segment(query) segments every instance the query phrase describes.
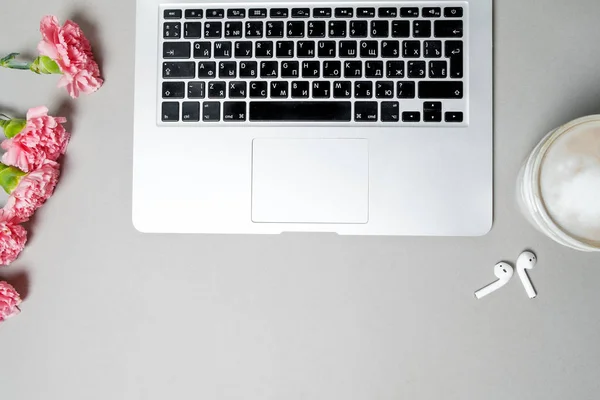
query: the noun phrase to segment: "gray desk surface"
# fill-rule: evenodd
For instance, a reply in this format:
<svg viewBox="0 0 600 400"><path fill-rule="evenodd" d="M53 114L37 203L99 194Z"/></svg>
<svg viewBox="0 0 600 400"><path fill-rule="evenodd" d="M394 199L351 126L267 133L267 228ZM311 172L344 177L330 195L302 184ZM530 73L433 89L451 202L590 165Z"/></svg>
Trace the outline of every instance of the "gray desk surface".
<svg viewBox="0 0 600 400"><path fill-rule="evenodd" d="M310 234L274 236L142 235L130 223L134 27L135 1L30 0L2 2L0 51L36 49L38 20L47 12L76 19L91 34L107 83L100 92L65 104L66 92L55 88L55 77L0 70L0 106L21 112L45 102L55 111L64 104L74 131L58 192L36 217L28 246L17 263L0 271L0 276L13 281L26 294L22 315L0 326L0 398L8 400L254 399L432 399L597 399L600 386L600 317L597 309L600 298L600 257L564 249L538 233L518 213L514 199L515 176L524 157L545 132L573 118L600 111L599 1L497 0L495 7L495 221L492 233L480 238L350 237ZM493 264L500 259L513 259L527 246L537 252L541 263L532 275L540 294L536 300L528 300L518 279L483 301L474 301L473 290L491 281Z"/></svg>

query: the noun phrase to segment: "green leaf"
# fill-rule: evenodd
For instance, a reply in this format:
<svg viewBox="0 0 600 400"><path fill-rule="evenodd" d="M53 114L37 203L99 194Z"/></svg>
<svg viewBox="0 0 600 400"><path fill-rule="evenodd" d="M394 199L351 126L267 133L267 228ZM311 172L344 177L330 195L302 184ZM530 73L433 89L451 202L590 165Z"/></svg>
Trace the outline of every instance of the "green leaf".
<svg viewBox="0 0 600 400"><path fill-rule="evenodd" d="M5 165L0 162L0 186L4 189L7 194L11 194L18 185L21 179L26 173L15 167Z"/></svg>
<svg viewBox="0 0 600 400"><path fill-rule="evenodd" d="M12 120L3 121L0 124L4 129L4 133L7 138L12 138L21 132L25 128L27 121L23 119L10 119Z"/></svg>
<svg viewBox="0 0 600 400"><path fill-rule="evenodd" d="M56 62L47 56L40 56L36 58L29 68L34 72L40 74L62 74L60 68Z"/></svg>

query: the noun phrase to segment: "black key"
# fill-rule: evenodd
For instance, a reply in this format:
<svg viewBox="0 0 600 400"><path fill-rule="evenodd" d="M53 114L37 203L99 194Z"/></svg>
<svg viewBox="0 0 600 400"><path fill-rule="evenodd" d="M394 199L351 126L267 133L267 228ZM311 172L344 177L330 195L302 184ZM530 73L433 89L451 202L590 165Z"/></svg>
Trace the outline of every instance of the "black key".
<svg viewBox="0 0 600 400"><path fill-rule="evenodd" d="M225 38L241 38L242 36L242 30L243 26L241 21L236 21L238 22L226 22L225 25L225 32L224 34Z"/></svg>
<svg viewBox="0 0 600 400"><path fill-rule="evenodd" d="M245 18L246 14L246 10L242 8L237 8L239 9L228 9L227 12L227 17L230 18L238 18L240 19Z"/></svg>
<svg viewBox="0 0 600 400"><path fill-rule="evenodd" d="M198 122L200 119L200 102L182 102L182 122Z"/></svg>
<svg viewBox="0 0 600 400"><path fill-rule="evenodd" d="M211 58L211 43L209 42L194 42L194 52L193 54L194 58Z"/></svg>
<svg viewBox="0 0 600 400"><path fill-rule="evenodd" d="M287 18L288 16L289 10L286 8L274 8L270 10L270 17L273 18Z"/></svg>
<svg viewBox="0 0 600 400"><path fill-rule="evenodd" d="M318 37L320 38L325 37L326 26L325 21L309 21L308 24L308 37Z"/></svg>
<svg viewBox="0 0 600 400"><path fill-rule="evenodd" d="M185 18L188 19L199 19L203 18L203 10L201 9L189 9L185 11Z"/></svg>
<svg viewBox="0 0 600 400"><path fill-rule="evenodd" d="M187 38L199 38L201 37L202 29L202 23L200 22L186 22L184 25L184 37Z"/></svg>
<svg viewBox="0 0 600 400"><path fill-rule="evenodd" d="M392 37L397 38L408 38L410 35L410 21L401 20L399 21L392 21Z"/></svg>
<svg viewBox="0 0 600 400"><path fill-rule="evenodd" d="M297 61L282 61L281 64L281 77L286 78L297 78L299 75L299 62Z"/></svg>
<svg viewBox="0 0 600 400"><path fill-rule="evenodd" d="M459 38L463 36L463 24L462 20L438 20L434 22L434 36L440 38Z"/></svg>
<svg viewBox="0 0 600 400"><path fill-rule="evenodd" d="M212 81L207 83L208 89L208 98L212 99L213 98L225 98L226 88L226 83L222 81Z"/></svg>
<svg viewBox="0 0 600 400"><path fill-rule="evenodd" d="M245 23L245 32L246 38L262 38L263 34L263 22L261 21L250 21Z"/></svg>
<svg viewBox="0 0 600 400"><path fill-rule="evenodd" d="M163 69L162 74L164 79L183 78L195 78L195 62L163 62Z"/></svg>
<svg viewBox="0 0 600 400"><path fill-rule="evenodd" d="M354 120L360 122L376 122L378 118L378 109L377 111L378 106L377 102L355 102L354 107Z"/></svg>
<svg viewBox="0 0 600 400"><path fill-rule="evenodd" d="M184 82L162 82L162 98L185 98L185 86Z"/></svg>
<svg viewBox="0 0 600 400"><path fill-rule="evenodd" d="M271 98L287 98L288 96L288 82L284 81L279 82L272 81L274 82L270 82L270 94Z"/></svg>
<svg viewBox="0 0 600 400"><path fill-rule="evenodd" d="M371 22L371 37L388 37L389 33L389 22L386 20L374 20L372 21Z"/></svg>
<svg viewBox="0 0 600 400"><path fill-rule="evenodd" d="M391 81L377 81L375 85L375 94L376 98L393 98L394 94L394 83Z"/></svg>
<svg viewBox="0 0 600 400"><path fill-rule="evenodd" d="M175 122L179 121L179 102L163 102L162 105L161 120L164 122Z"/></svg>
<svg viewBox="0 0 600 400"><path fill-rule="evenodd" d="M322 58L326 57L328 58L332 58L336 57L336 42L334 41L319 41L318 44L318 57Z"/></svg>
<svg viewBox="0 0 600 400"><path fill-rule="evenodd" d="M284 22L282 21L268 21L266 25L266 37L269 38L282 38L284 35Z"/></svg>
<svg viewBox="0 0 600 400"><path fill-rule="evenodd" d="M203 111L202 112L203 122L216 122L220 121L220 102L204 102L202 106Z"/></svg>
<svg viewBox="0 0 600 400"><path fill-rule="evenodd" d="M267 82L263 81L252 81L254 82L250 82L250 93L249 91L250 98L266 98L267 96Z"/></svg>
<svg viewBox="0 0 600 400"><path fill-rule="evenodd" d="M306 78L309 77L320 77L320 62L318 61L303 61L302 64L302 77Z"/></svg>
<svg viewBox="0 0 600 400"><path fill-rule="evenodd" d="M368 81L358 81L354 83L354 97L357 98L372 98L373 93L372 92L373 87L372 86L372 82Z"/></svg>
<svg viewBox="0 0 600 400"><path fill-rule="evenodd" d="M420 56L420 41L403 41L403 57L408 58L419 58Z"/></svg>
<svg viewBox="0 0 600 400"><path fill-rule="evenodd" d="M334 13L335 17L338 18L349 18L353 17L353 8L335 8Z"/></svg>
<svg viewBox="0 0 600 400"><path fill-rule="evenodd" d="M265 8L257 8L253 9L250 9L248 14L249 18L266 18L267 14L267 9Z"/></svg>
<svg viewBox="0 0 600 400"><path fill-rule="evenodd" d="M463 122L463 113L461 112L446 112L445 115L445 119L444 117L445 122Z"/></svg>
<svg viewBox="0 0 600 400"><path fill-rule="evenodd" d="M444 8L444 17L449 18L458 18L463 16L463 8L459 7L448 7Z"/></svg>
<svg viewBox="0 0 600 400"><path fill-rule="evenodd" d="M205 97L205 82L188 82L188 90L187 97L191 99L197 99L195 98L201 99Z"/></svg>
<svg viewBox="0 0 600 400"><path fill-rule="evenodd" d="M276 78L278 75L278 62L276 61L262 61L260 64L260 68L261 78L269 77Z"/></svg>
<svg viewBox="0 0 600 400"><path fill-rule="evenodd" d="M214 78L216 75L216 63L211 61L206 61L208 62L199 62L198 65L198 78Z"/></svg>
<svg viewBox="0 0 600 400"><path fill-rule="evenodd" d="M381 18L392 18L397 16L397 10L394 6L394 8L390 8L388 7L386 8L379 8L378 11L378 16Z"/></svg>
<svg viewBox="0 0 600 400"><path fill-rule="evenodd" d="M313 11L313 17L316 18L326 18L331 17L332 13L332 12L331 8L315 8Z"/></svg>
<svg viewBox="0 0 600 400"><path fill-rule="evenodd" d="M276 46L276 56L279 58L290 58L294 57L294 42L292 41L277 41Z"/></svg>
<svg viewBox="0 0 600 400"><path fill-rule="evenodd" d="M367 37L368 33L368 25L367 21L351 21L350 24L350 37Z"/></svg>
<svg viewBox="0 0 600 400"><path fill-rule="evenodd" d="M163 28L163 38L166 39L177 39L181 37L181 23L177 22L167 22L169 23L164 23Z"/></svg>
<svg viewBox="0 0 600 400"><path fill-rule="evenodd" d="M426 18L436 18L441 16L441 8L437 7L424 7L422 11L422 16Z"/></svg>
<svg viewBox="0 0 600 400"><path fill-rule="evenodd" d="M351 102L346 101L253 101L250 104L250 121L328 121L350 121L351 117Z"/></svg>
<svg viewBox="0 0 600 400"><path fill-rule="evenodd" d="M231 58L232 52L232 43L230 42L215 42L214 45L214 58Z"/></svg>
<svg viewBox="0 0 600 400"><path fill-rule="evenodd" d="M236 58L251 58L252 56L252 42L248 41L237 41L239 42L235 42L234 50L234 54Z"/></svg>
<svg viewBox="0 0 600 400"><path fill-rule="evenodd" d="M399 103L394 101L385 101L381 103L381 118L382 122L399 122Z"/></svg>
<svg viewBox="0 0 600 400"><path fill-rule="evenodd" d="M387 61L386 64L386 77L391 78L403 78L404 76L404 61Z"/></svg>
<svg viewBox="0 0 600 400"><path fill-rule="evenodd" d="M447 65L446 61L430 61L429 64L429 77L432 78L446 78L447 76Z"/></svg>
<svg viewBox="0 0 600 400"><path fill-rule="evenodd" d="M228 79L235 78L236 74L237 66L235 61L228 61L226 62L220 62L219 65L219 78Z"/></svg>
<svg viewBox="0 0 600 400"><path fill-rule="evenodd" d="M308 98L309 96L309 82L307 81L294 81L293 83L292 81L291 96L293 98Z"/></svg>
<svg viewBox="0 0 600 400"><path fill-rule="evenodd" d="M292 38L300 38L304 37L305 33L305 25L304 21L289 21L287 24L287 37Z"/></svg>
<svg viewBox="0 0 600 400"><path fill-rule="evenodd" d="M164 10L164 19L181 19L182 15L182 10L176 9L166 9L168 10Z"/></svg>
<svg viewBox="0 0 600 400"><path fill-rule="evenodd" d="M406 111L402 113L402 121L405 122L420 122L420 112L416 111Z"/></svg>
<svg viewBox="0 0 600 400"><path fill-rule="evenodd" d="M240 81L236 81L232 82L229 82L229 97L232 98L245 98L246 96L246 82Z"/></svg>
<svg viewBox="0 0 600 400"><path fill-rule="evenodd" d="M272 58L274 53L273 48L273 42L269 41L257 41L256 44L256 57L259 58Z"/></svg>
<svg viewBox="0 0 600 400"><path fill-rule="evenodd" d="M357 17L374 17L375 15L375 8L358 8L357 11Z"/></svg>
<svg viewBox="0 0 600 400"><path fill-rule="evenodd" d="M345 62L344 63L344 77L349 78L354 77L358 77L358 78L362 77L362 61L347 61Z"/></svg>
<svg viewBox="0 0 600 400"><path fill-rule="evenodd" d="M407 74L408 78L425 78L426 76L426 65L425 61L408 61L407 66Z"/></svg>
<svg viewBox="0 0 600 400"><path fill-rule="evenodd" d="M418 38L426 38L431 36L431 21L413 21L413 37Z"/></svg>
<svg viewBox="0 0 600 400"><path fill-rule="evenodd" d="M442 118L442 102L425 102L423 108L423 122L441 122Z"/></svg>
<svg viewBox="0 0 600 400"><path fill-rule="evenodd" d="M224 102L223 107L223 121L245 121L247 117L246 106L246 102Z"/></svg>
<svg viewBox="0 0 600 400"><path fill-rule="evenodd" d="M297 44L297 57L302 58L311 58L315 56L315 42L313 41L298 41Z"/></svg>
<svg viewBox="0 0 600 400"><path fill-rule="evenodd" d="M427 58L440 58L442 55L441 50L442 46L442 42L440 41L425 41L424 44L424 56Z"/></svg>
<svg viewBox="0 0 600 400"><path fill-rule="evenodd" d="M413 81L401 81L397 82L397 98L415 98L415 82Z"/></svg>
<svg viewBox="0 0 600 400"><path fill-rule="evenodd" d="M163 58L167 59L174 58L190 58L191 53L190 48L190 42L163 42Z"/></svg>
<svg viewBox="0 0 600 400"><path fill-rule="evenodd" d="M315 98L329 98L330 96L330 86L331 82L327 81L313 81L312 84L312 97Z"/></svg>
<svg viewBox="0 0 600 400"><path fill-rule="evenodd" d="M381 78L383 75L383 62L381 61L365 61L365 77L371 78L373 77L377 77Z"/></svg>
<svg viewBox="0 0 600 400"><path fill-rule="evenodd" d="M355 41L344 41L344 40L339 42L339 57L342 58L355 58L357 54L357 42Z"/></svg>
<svg viewBox="0 0 600 400"><path fill-rule="evenodd" d="M450 59L450 78L463 78L463 41L445 41L445 56Z"/></svg>
<svg viewBox="0 0 600 400"><path fill-rule="evenodd" d="M323 77L340 77L341 75L341 62L339 61L324 61L323 64Z"/></svg>
<svg viewBox="0 0 600 400"><path fill-rule="evenodd" d="M372 41L368 40L370 41L361 41L360 44L360 56L363 58L372 58L377 57L378 49L378 42L376 41Z"/></svg>
<svg viewBox="0 0 600 400"><path fill-rule="evenodd" d="M239 74L240 72L240 77L245 78L256 78L258 74L257 71L257 62L255 61L240 61L240 69Z"/></svg>
<svg viewBox="0 0 600 400"><path fill-rule="evenodd" d="M418 90L419 98L424 99L458 99L463 98L463 81L420 81L418 85Z"/></svg>
<svg viewBox="0 0 600 400"><path fill-rule="evenodd" d="M336 38L341 38L346 37L346 32L347 26L346 21L330 21L329 24L329 37Z"/></svg>
<svg viewBox="0 0 600 400"><path fill-rule="evenodd" d="M400 55L400 45L399 41L394 40L388 41L389 40L385 40L381 42L381 56L384 58L398 58Z"/></svg>
<svg viewBox="0 0 600 400"><path fill-rule="evenodd" d="M206 22L204 25L204 37L205 39L212 38L221 38L222 32L222 23L220 22L216 22L212 21L214 22Z"/></svg>
<svg viewBox="0 0 600 400"><path fill-rule="evenodd" d="M310 15L310 9L308 8L293 8L292 11L292 18L308 18Z"/></svg>
<svg viewBox="0 0 600 400"><path fill-rule="evenodd" d="M401 17L410 18L414 18L419 16L419 8L417 7L403 7L401 8L400 9L400 15Z"/></svg>
<svg viewBox="0 0 600 400"><path fill-rule="evenodd" d="M333 85L333 97L336 98L351 98L352 90L352 83L349 81L336 81Z"/></svg>
<svg viewBox="0 0 600 400"><path fill-rule="evenodd" d="M209 19L222 19L224 16L224 10L222 9L207 9L206 12L206 18Z"/></svg>

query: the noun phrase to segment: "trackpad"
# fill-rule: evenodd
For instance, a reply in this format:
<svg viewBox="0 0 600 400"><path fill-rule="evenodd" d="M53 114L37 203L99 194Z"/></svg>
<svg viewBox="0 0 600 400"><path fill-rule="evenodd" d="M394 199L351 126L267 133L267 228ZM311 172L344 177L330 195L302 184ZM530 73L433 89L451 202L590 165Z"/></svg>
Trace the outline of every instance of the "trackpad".
<svg viewBox="0 0 600 400"><path fill-rule="evenodd" d="M252 194L252 222L275 223L368 223L369 175L368 144L367 139L254 139L253 144Z"/></svg>

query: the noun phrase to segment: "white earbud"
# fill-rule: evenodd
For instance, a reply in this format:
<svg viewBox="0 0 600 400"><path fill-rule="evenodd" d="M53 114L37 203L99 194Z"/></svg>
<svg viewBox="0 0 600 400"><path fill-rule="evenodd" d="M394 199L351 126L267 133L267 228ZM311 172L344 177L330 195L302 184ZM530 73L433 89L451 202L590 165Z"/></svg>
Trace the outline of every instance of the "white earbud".
<svg viewBox="0 0 600 400"><path fill-rule="evenodd" d="M533 269L537 262L537 258L535 254L529 251L526 251L519 255L517 260L516 265L517 272L527 293L530 299L538 296L527 274L526 269Z"/></svg>
<svg viewBox="0 0 600 400"><path fill-rule="evenodd" d="M505 262L500 262L494 266L494 273L498 280L494 282L475 292L475 296L478 300L504 286L512 277L514 273L512 266Z"/></svg>

